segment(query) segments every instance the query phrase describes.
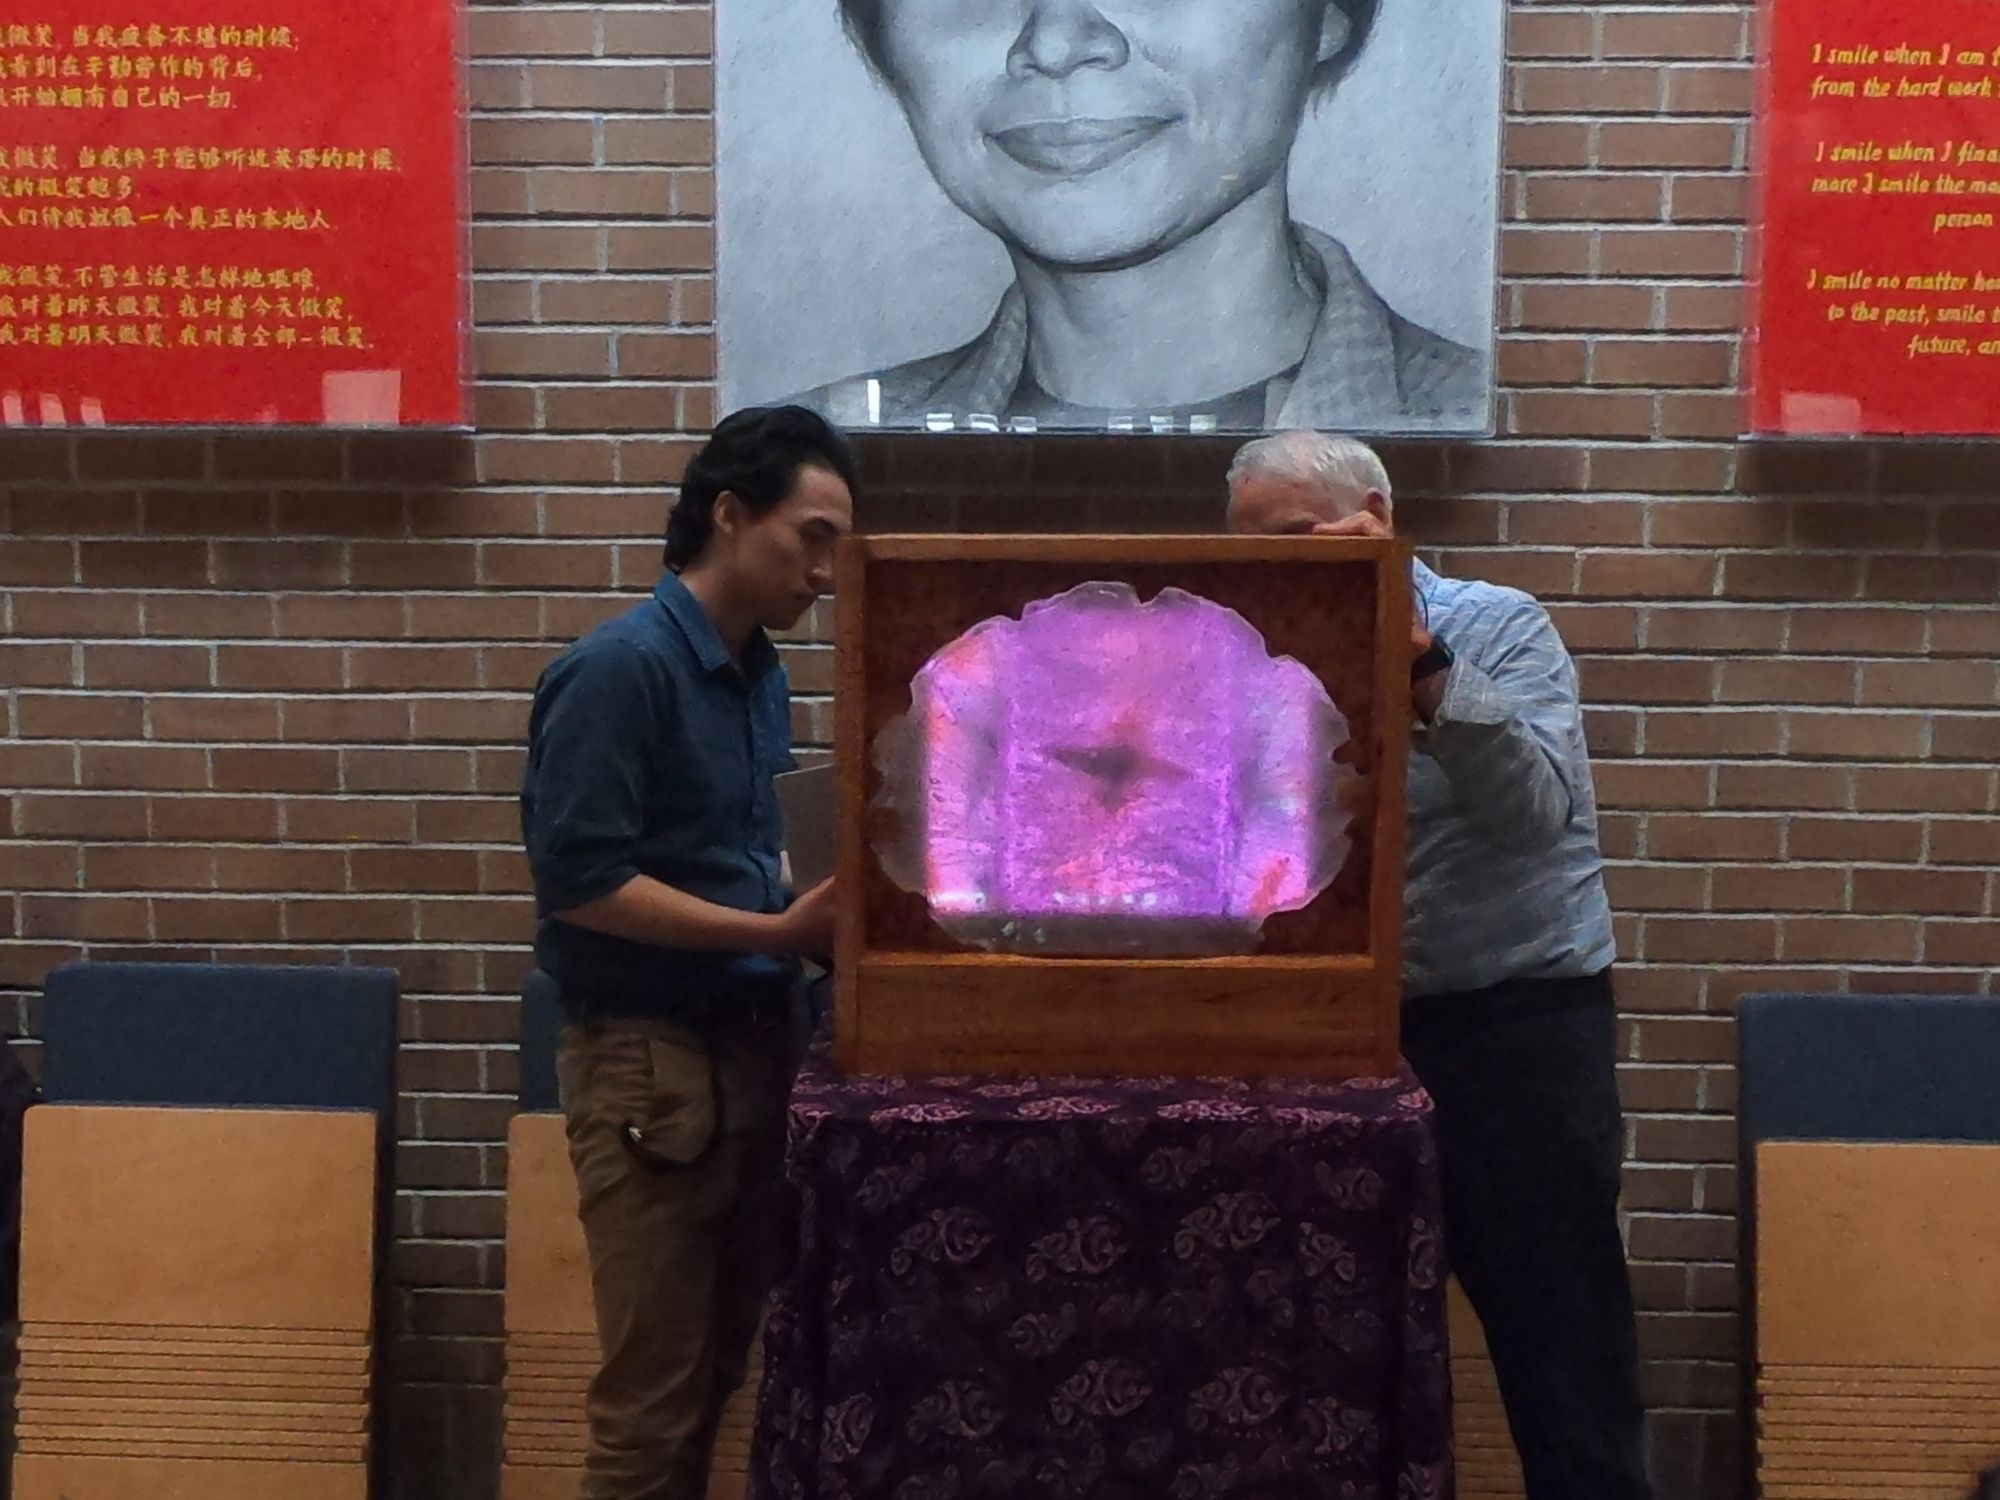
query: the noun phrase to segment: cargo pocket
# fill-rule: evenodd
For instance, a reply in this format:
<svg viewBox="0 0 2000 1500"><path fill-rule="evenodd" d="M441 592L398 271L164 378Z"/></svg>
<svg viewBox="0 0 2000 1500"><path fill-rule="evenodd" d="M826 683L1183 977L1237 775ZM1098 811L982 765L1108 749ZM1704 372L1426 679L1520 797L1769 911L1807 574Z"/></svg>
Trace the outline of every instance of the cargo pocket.
<svg viewBox="0 0 2000 1500"><path fill-rule="evenodd" d="M696 1166L707 1157L717 1138L719 1106L711 1055L707 1049L677 1040L646 1037L646 1089L615 1112L615 1122L624 1145L644 1164L660 1170L682 1170Z"/></svg>

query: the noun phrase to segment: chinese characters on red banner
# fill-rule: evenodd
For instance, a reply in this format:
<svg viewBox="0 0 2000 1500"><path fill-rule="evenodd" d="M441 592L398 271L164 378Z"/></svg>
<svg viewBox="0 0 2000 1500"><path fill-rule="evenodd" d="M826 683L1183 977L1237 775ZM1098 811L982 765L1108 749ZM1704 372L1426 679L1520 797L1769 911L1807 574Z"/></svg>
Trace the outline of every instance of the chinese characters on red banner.
<svg viewBox="0 0 2000 1500"><path fill-rule="evenodd" d="M1750 350L1752 431L1768 434L1974 435L2000 432L2000 11L1991 0L1929 0L1921 6L1882 5L1879 0L1765 0L1763 89L1758 124L1757 314Z"/></svg>
<svg viewBox="0 0 2000 1500"><path fill-rule="evenodd" d="M123 14L107 14L99 0L0 0L0 423L457 425L465 421L464 166L458 7L449 0L318 0L263 13L220 13L212 0L138 0Z"/></svg>

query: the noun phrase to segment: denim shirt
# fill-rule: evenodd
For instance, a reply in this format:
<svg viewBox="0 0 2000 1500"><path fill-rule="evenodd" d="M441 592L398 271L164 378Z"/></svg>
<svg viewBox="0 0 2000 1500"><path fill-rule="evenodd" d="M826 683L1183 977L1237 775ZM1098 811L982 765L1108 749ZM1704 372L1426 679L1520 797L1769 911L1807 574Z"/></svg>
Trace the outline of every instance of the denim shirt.
<svg viewBox="0 0 2000 1500"><path fill-rule="evenodd" d="M1404 986L1409 995L1472 992L1509 980L1585 976L1611 966L1616 952L1604 883L1596 811L1574 665L1546 612L1529 594L1478 581L1443 578L1418 562L1412 571L1419 608L1455 657L1438 711L1415 735L1409 773Z"/></svg>
<svg viewBox="0 0 2000 1500"><path fill-rule="evenodd" d="M731 656L705 612L676 575L666 574L649 599L585 635L548 666L536 687L520 806L539 919L536 958L570 998L585 997L606 1013L641 1014L663 1004L728 988L780 982L797 970L794 960L771 956L666 949L586 930L555 919L644 875L713 903L755 913L777 913L789 903L780 875L781 817L772 777L792 767L788 682L775 649L761 631L751 637L740 664Z"/></svg>

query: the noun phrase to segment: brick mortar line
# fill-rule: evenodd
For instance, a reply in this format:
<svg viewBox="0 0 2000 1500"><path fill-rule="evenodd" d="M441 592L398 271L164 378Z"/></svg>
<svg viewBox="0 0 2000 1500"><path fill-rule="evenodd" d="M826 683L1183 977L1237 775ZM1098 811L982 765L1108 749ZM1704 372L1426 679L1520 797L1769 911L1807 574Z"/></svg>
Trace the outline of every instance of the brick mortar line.
<svg viewBox="0 0 2000 1500"><path fill-rule="evenodd" d="M53 736L19 736L0 743L64 745L89 749L138 749L227 751L260 749L442 755L526 751L523 745L513 740L452 739L433 741L356 741L317 739L137 739L68 734ZM1974 755L1953 759L1845 758L1775 752L1690 752L1684 755L1621 755L1599 751L1593 758L1624 765L1788 767L1850 771L1994 771L1993 761ZM133 793L172 793L174 788L132 788ZM1586 708L1607 707L1625 710L1635 706L1586 704ZM106 689L105 696L139 690ZM829 698L802 700L824 704Z"/></svg>
<svg viewBox="0 0 2000 1500"><path fill-rule="evenodd" d="M1726 540L1716 541L1480 539L1427 538L1416 546L1420 557L1500 552L1527 557L1644 558L1676 563L1692 558L1824 557L1872 561L1981 562L2000 557L2000 549L1926 539L1890 550L1881 544ZM140 596L248 598L269 597L377 597L394 594L420 600L461 599L486 590L479 586L429 588L296 578L255 584L235 581L149 584L142 580L97 581L91 585L114 597ZM1542 593L1559 605L1615 600L1633 608L1711 603L1746 609L1872 607L1887 610L1993 604L1989 598L1866 597L1818 594L1725 596L1669 593L1575 594L1545 587ZM200 538L178 531L35 535L30 542L52 548L146 545L248 549L301 546L375 547L392 544L374 537L327 532L280 535L258 531ZM1754 503L1722 489L1674 493L1609 487L1574 499L1559 491L1544 497L1518 494L1507 500L1472 497L1404 497L1412 509L1458 503L1500 506L1616 506L1653 511ZM434 535L405 539L405 548L478 548L573 552L660 546L659 534L649 530L617 533L527 532ZM640 589L639 583L550 581L502 584L513 599L533 600L622 595ZM1918 495L1903 495L1909 513L1926 522L1945 511L1971 512L1979 501L1948 501L1927 510ZM9 593L40 597L65 592L75 580L22 582L4 586ZM559 504L637 495L652 504L660 497L656 487L566 496ZM1126 494L1107 498L1146 505L1144 497ZM1829 507L1857 503L1859 496L1826 501ZM304 493L329 492L333 486L311 486ZM1202 500L1207 496L1182 494L1173 498Z"/></svg>
<svg viewBox="0 0 2000 1500"><path fill-rule="evenodd" d="M135 651L262 647L326 651L375 650L390 653L477 648L559 650L570 636L410 636L350 638L276 634L267 636L0 636L0 645ZM1970 647L1965 654L1929 657L1915 652L1869 655L1840 650L1814 652L1721 646L1707 651L1678 648L1666 650L1622 647L1570 648L1576 660L1609 663L1647 662L1668 665L1740 662L1746 665L1837 663L1858 667L1992 660L1991 654ZM283 697L307 700L353 692L374 692L410 697L436 696L505 698L530 694L531 688L482 687L435 689L406 686L364 689L223 688L201 684L165 690L155 686L68 684L54 689L21 683L4 691L134 692L162 691L210 696ZM1559 610L1650 607L1672 610L1719 612L1740 607L1723 595L1652 599L1638 606L1620 595L1567 596L1545 592L1539 597ZM1990 613L1995 605L1978 601L1892 601L1859 598L1784 605L1780 608L1846 609L1916 615ZM1971 710L1996 705L1882 704L1881 711ZM823 655L835 649L828 641L779 642L782 652ZM1590 698L1585 707L1701 706ZM366 599L396 597L395 589L355 589L331 597ZM211 597L199 590L151 590L152 597L167 593L190 600ZM1839 709L1858 705L1802 703L1773 706ZM1700 701L1725 711L1761 704ZM804 697L821 700L831 695L823 690L801 690ZM616 598L579 590L576 599Z"/></svg>
<svg viewBox="0 0 2000 1500"><path fill-rule="evenodd" d="M352 902L516 902L532 899L531 890L511 889L475 892L442 889L328 888L184 888L165 893L152 887L16 887L10 896L96 898L179 902L185 900ZM1948 865L1841 859L1770 862L1709 856L1679 861L1611 861L1613 868L1628 870L1661 867L1709 873L1737 873L1749 871L1816 872L1905 877L1934 873L1986 879L1985 868L1975 863ZM1651 907L1622 913L1638 922L1694 916L1728 922L1755 920L1902 920L1950 924L1990 922L1997 913L1982 911L1946 912L1692 905ZM146 847L183 855L210 852L251 853L277 849L324 853L352 851L373 854L452 852L471 854L518 853L512 845L465 845L351 844L322 842L218 843L162 839ZM0 847L68 849L86 855L90 850L130 848L130 844L89 837L34 837L0 839ZM1958 821L1984 821L1992 815L1967 814ZM341 946L366 946L358 941L343 940Z"/></svg>

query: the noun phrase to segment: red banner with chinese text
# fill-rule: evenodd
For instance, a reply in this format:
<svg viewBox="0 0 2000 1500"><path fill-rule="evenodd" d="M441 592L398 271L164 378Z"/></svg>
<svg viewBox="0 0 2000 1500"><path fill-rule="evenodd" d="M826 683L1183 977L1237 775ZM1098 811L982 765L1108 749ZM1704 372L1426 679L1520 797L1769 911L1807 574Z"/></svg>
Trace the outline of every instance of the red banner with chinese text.
<svg viewBox="0 0 2000 1500"><path fill-rule="evenodd" d="M460 12L455 0L131 0L111 11L99 0L0 0L0 425L199 424L463 425L465 414L464 165Z"/></svg>
<svg viewBox="0 0 2000 1500"><path fill-rule="evenodd" d="M1978 435L2000 432L2000 5L1982 0L1763 0L1763 71L1758 119L1755 323L1750 344L1751 429L1759 434Z"/></svg>

